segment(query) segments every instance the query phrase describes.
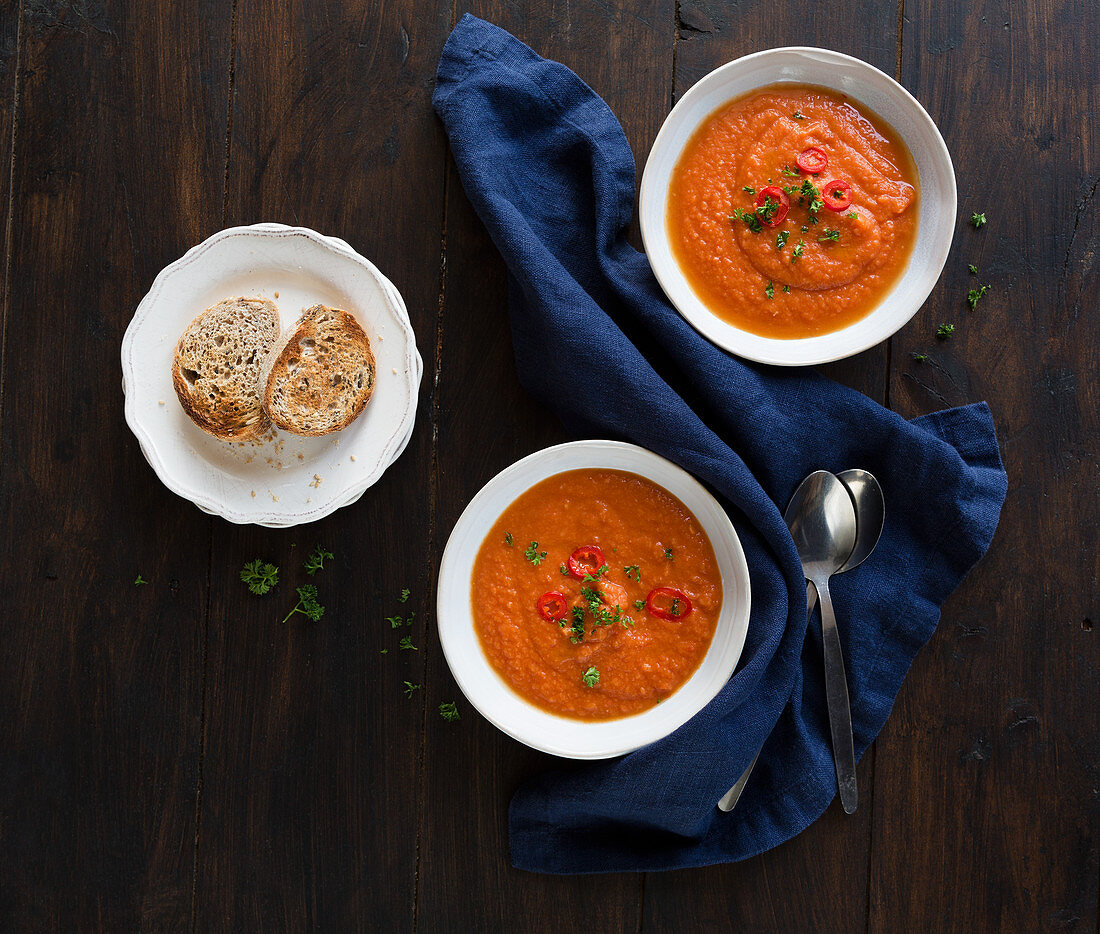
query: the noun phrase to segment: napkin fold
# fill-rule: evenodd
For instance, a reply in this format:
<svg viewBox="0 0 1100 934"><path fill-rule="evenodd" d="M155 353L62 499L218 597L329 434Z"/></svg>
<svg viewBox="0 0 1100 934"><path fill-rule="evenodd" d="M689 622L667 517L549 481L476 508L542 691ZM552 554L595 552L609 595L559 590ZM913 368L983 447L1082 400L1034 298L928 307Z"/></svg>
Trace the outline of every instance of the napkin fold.
<svg viewBox="0 0 1100 934"><path fill-rule="evenodd" d="M671 736L624 757L599 763L572 764L537 777L517 789L509 809L513 865L552 874L666 869L745 859L784 842L820 816L837 792L825 699L820 626L806 624L805 586L797 553L780 513L800 481L814 469L868 468L878 477L886 497L886 524L877 550L861 567L834 578L831 586L847 669L856 752L860 756L884 725L903 678L938 622L941 604L990 544L1007 488L991 417L984 402L909 420L809 370L771 368L734 359L694 331L668 303L646 261L624 238L633 207L635 167L624 133L606 104L567 67L543 59L504 30L466 14L454 29L442 53L434 96L466 193L508 265L511 323L520 381L578 436L628 439L683 466L714 489L732 518L748 560L753 595L750 628L738 670L711 704ZM763 752L737 808L726 815L715 807L763 744Z"/></svg>

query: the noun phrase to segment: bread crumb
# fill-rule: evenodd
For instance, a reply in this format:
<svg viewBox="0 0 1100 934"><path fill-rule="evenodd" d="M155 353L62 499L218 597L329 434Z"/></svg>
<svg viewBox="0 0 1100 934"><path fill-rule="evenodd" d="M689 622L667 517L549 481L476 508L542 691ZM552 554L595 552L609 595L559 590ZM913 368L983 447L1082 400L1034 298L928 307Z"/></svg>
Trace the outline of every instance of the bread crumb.
<svg viewBox="0 0 1100 934"><path fill-rule="evenodd" d="M255 490L252 490L251 493L251 497L254 498L256 497L256 493Z"/></svg>
<svg viewBox="0 0 1100 934"><path fill-rule="evenodd" d="M350 459L353 463L356 459L355 455L350 455Z"/></svg>
<svg viewBox="0 0 1100 934"><path fill-rule="evenodd" d="M395 366L392 370L392 373L396 375L397 373L398 372L396 367Z"/></svg>
<svg viewBox="0 0 1100 934"><path fill-rule="evenodd" d="M266 459L266 463L269 465L273 464L275 458L269 457L267 458Z"/></svg>
<svg viewBox="0 0 1100 934"><path fill-rule="evenodd" d="M279 501L278 497L273 494L269 491L269 495L271 496L273 502L277 503Z"/></svg>
<svg viewBox="0 0 1100 934"><path fill-rule="evenodd" d="M165 401L163 399L159 399L158 401L158 405L163 406L165 405Z"/></svg>
<svg viewBox="0 0 1100 934"><path fill-rule="evenodd" d="M319 488L319 487L323 481L322 477L318 474L314 474L314 479L309 485L314 488Z"/></svg>
<svg viewBox="0 0 1100 934"><path fill-rule="evenodd" d="M299 461L303 461L305 456L301 453L297 453L297 457Z"/></svg>
<svg viewBox="0 0 1100 934"><path fill-rule="evenodd" d="M279 297L279 293L280 292L276 291L274 293L274 298L278 299Z"/></svg>

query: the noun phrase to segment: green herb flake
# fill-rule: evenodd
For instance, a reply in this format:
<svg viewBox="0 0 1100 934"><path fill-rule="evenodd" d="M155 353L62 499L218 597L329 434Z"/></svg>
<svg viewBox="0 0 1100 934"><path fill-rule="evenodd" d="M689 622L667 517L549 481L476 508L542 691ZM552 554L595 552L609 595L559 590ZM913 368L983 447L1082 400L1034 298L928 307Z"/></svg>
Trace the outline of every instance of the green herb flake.
<svg viewBox="0 0 1100 934"><path fill-rule="evenodd" d="M911 354L913 360L917 362L927 362L928 358L927 354L915 352Z"/></svg>
<svg viewBox="0 0 1100 934"><path fill-rule="evenodd" d="M635 609L640 611L645 610L647 605L645 600L635 600L633 603Z"/></svg>
<svg viewBox="0 0 1100 934"><path fill-rule="evenodd" d="M600 678L599 671L594 667L589 667L582 675L582 681L589 687L594 687L598 685Z"/></svg>
<svg viewBox="0 0 1100 934"><path fill-rule="evenodd" d="M769 281L765 289L765 294L769 300L772 300L774 295L774 288L773 281Z"/></svg>
<svg viewBox="0 0 1100 934"><path fill-rule="evenodd" d="M282 622L286 624L294 614L299 613L304 615L310 620L315 622L321 619L325 611L324 607L317 602L317 587L311 584L295 588L299 598L296 605L287 615Z"/></svg>
<svg viewBox="0 0 1100 934"><path fill-rule="evenodd" d="M799 172L793 169L788 165L783 165L781 173L784 177L799 178ZM784 188L785 192L788 189Z"/></svg>
<svg viewBox="0 0 1100 934"><path fill-rule="evenodd" d="M641 574L639 565L634 565L624 566L624 572L628 578L635 580L639 585L641 582Z"/></svg>
<svg viewBox="0 0 1100 934"><path fill-rule="evenodd" d="M792 264L804 255L804 242L800 239L792 251Z"/></svg>
<svg viewBox="0 0 1100 934"><path fill-rule="evenodd" d="M333 554L323 549L321 545L317 545L311 555L306 561L304 565L307 574L312 576L319 570L323 569L325 560L334 558Z"/></svg>
<svg viewBox="0 0 1100 934"><path fill-rule="evenodd" d="M986 224L986 217L984 213L972 213L969 223L976 229L979 229Z"/></svg>
<svg viewBox="0 0 1100 934"><path fill-rule="evenodd" d="M538 541L532 541L524 553L525 558L531 562L535 566L539 566L542 561L546 559L547 555L546 551L538 552Z"/></svg>
<svg viewBox="0 0 1100 934"><path fill-rule="evenodd" d="M970 309L974 310L979 300L990 290L991 286L987 285L983 285L978 289L972 289L968 291L967 299L967 303Z"/></svg>
<svg viewBox="0 0 1100 934"><path fill-rule="evenodd" d="M506 532L504 540L507 547L513 547L514 543L513 536L511 532Z"/></svg>
<svg viewBox="0 0 1100 934"><path fill-rule="evenodd" d="M664 557L668 560L673 560L674 558L673 551L671 547L669 547L664 549Z"/></svg>
<svg viewBox="0 0 1100 934"><path fill-rule="evenodd" d="M452 722L460 720L460 715L457 709L456 704L452 701L439 704L439 712L442 719L447 722Z"/></svg>
<svg viewBox="0 0 1100 934"><path fill-rule="evenodd" d="M410 636L404 636L399 642L399 648L402 650L407 650L418 651L418 648L413 644Z"/></svg>
<svg viewBox="0 0 1100 934"><path fill-rule="evenodd" d="M148 583L142 576L141 574L138 574L134 581L134 586L140 586L144 585Z"/></svg>
<svg viewBox="0 0 1100 934"><path fill-rule="evenodd" d="M789 237L789 232L785 230L777 234L776 243L776 250L782 250Z"/></svg>
<svg viewBox="0 0 1100 934"><path fill-rule="evenodd" d="M955 325L950 323L943 323L937 328L936 337L940 339L946 339L954 333L955 329Z"/></svg>
<svg viewBox="0 0 1100 934"><path fill-rule="evenodd" d="M412 697L414 692L421 689L422 685L418 683L416 684L406 680L403 682L405 686L404 691L406 697Z"/></svg>
<svg viewBox="0 0 1100 934"><path fill-rule="evenodd" d="M789 294L791 290L789 285L784 285L782 290L784 294Z"/></svg>
<svg viewBox="0 0 1100 934"><path fill-rule="evenodd" d="M756 188L749 186L743 186L742 191L751 195L756 195Z"/></svg>
<svg viewBox="0 0 1100 934"><path fill-rule="evenodd" d="M251 592L256 595L266 595L278 582L278 568L272 564L264 562L258 558L245 564L240 573L240 580L247 584Z"/></svg>
<svg viewBox="0 0 1100 934"><path fill-rule="evenodd" d="M968 269L971 274L977 274L978 270L975 264L968 264Z"/></svg>
<svg viewBox="0 0 1100 934"><path fill-rule="evenodd" d="M818 242L833 241L839 241L840 235L840 231L837 229L825 228L823 231L823 236L818 238Z"/></svg>
<svg viewBox="0 0 1100 934"><path fill-rule="evenodd" d="M398 598L398 602L402 603L402 604L406 603L409 598L411 591L407 588L401 590L400 596Z"/></svg>
<svg viewBox="0 0 1100 934"><path fill-rule="evenodd" d="M560 573L564 576L568 576L570 572L566 564L567 563L562 563L559 567Z"/></svg>
<svg viewBox="0 0 1100 934"><path fill-rule="evenodd" d="M793 119L800 120L805 119L805 117L800 111L796 110L792 115Z"/></svg>

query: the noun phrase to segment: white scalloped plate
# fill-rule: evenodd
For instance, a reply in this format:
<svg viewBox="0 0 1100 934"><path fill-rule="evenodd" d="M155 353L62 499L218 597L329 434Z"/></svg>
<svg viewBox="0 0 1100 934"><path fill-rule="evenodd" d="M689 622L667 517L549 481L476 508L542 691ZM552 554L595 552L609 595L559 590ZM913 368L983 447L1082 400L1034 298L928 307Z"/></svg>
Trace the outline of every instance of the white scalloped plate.
<svg viewBox="0 0 1100 934"><path fill-rule="evenodd" d="M391 282L344 241L304 228L265 223L219 231L162 271L138 307L121 344L126 419L150 465L168 488L206 511L233 522L283 527L315 521L358 499L402 453L412 434L423 365L403 300ZM345 430L314 439L277 431L264 443L225 443L201 431L183 412L172 386L171 365L175 343L194 316L223 297L261 295L277 303L284 327L294 322L305 307L320 302L352 311L369 335L377 366L377 387L364 413Z"/></svg>

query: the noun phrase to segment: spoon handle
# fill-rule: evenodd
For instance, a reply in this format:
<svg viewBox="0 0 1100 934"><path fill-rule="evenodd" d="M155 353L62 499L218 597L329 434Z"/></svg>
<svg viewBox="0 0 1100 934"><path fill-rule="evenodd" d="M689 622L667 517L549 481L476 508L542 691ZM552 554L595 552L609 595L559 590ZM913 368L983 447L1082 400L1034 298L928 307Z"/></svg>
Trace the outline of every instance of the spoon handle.
<svg viewBox="0 0 1100 934"><path fill-rule="evenodd" d="M853 737L848 693L842 651L828 585L828 578L824 576L813 582L821 602L826 691L834 758L840 797L845 813L852 814L857 808L857 789Z"/></svg>

